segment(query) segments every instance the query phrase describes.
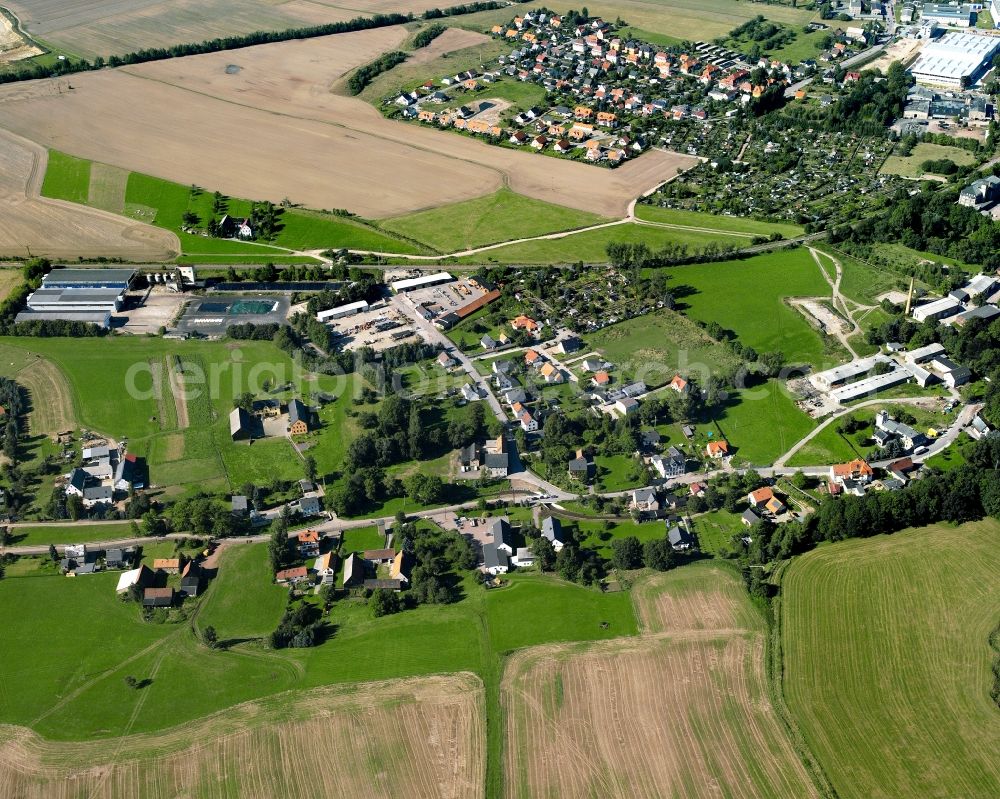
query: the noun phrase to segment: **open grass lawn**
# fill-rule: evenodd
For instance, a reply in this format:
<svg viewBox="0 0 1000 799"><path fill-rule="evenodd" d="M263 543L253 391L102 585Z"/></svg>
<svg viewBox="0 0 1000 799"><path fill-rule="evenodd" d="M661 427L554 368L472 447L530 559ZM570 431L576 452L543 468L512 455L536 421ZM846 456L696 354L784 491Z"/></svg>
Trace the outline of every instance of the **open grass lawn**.
<svg viewBox="0 0 1000 799"><path fill-rule="evenodd" d="M905 177L918 178L926 173L922 166L924 161L947 159L960 166L971 164L976 160L974 154L963 148L920 142L914 148L910 156L891 155L885 162L881 169L881 173L899 175Z"/></svg>
<svg viewBox="0 0 1000 799"><path fill-rule="evenodd" d="M130 522L114 523L76 524L21 526L10 529L11 539L10 544L18 546L42 546L52 544L56 545L114 540L131 536L133 532Z"/></svg>
<svg viewBox="0 0 1000 799"><path fill-rule="evenodd" d="M23 274L20 269L12 268L2 268L0 271L0 302L6 299L14 289L23 282Z"/></svg>
<svg viewBox="0 0 1000 799"><path fill-rule="evenodd" d="M695 378L733 369L738 365L738 359L727 349L720 346L684 314L665 308L603 328L584 337L587 347L598 351L616 366L613 374L616 381L625 383L640 378L650 387L665 385L678 371Z"/></svg>
<svg viewBox="0 0 1000 799"><path fill-rule="evenodd" d="M77 158L54 150L49 152L46 170L41 190L41 196L83 204L87 204L91 175L91 161Z"/></svg>
<svg viewBox="0 0 1000 799"><path fill-rule="evenodd" d="M214 626L220 641L265 637L276 628L287 605L288 589L273 583L267 544L237 544L228 545L221 557L217 577L200 610L198 624L203 631L207 626Z"/></svg>
<svg viewBox="0 0 1000 799"><path fill-rule="evenodd" d="M735 455L740 461L756 465L768 465L809 432L815 426L809 416L799 409L781 381L773 379L762 384L734 392L732 400L709 420L705 420L695 428L701 433L711 429L716 431L715 437L722 436L735 448Z"/></svg>
<svg viewBox="0 0 1000 799"><path fill-rule="evenodd" d="M687 266L672 269L672 289L676 294L680 308L691 318L705 322L714 321L735 332L742 343L760 352L779 351L784 353L786 363L820 365L825 363L823 341L798 312L784 303L784 298L827 295L829 290L809 252L801 248L793 250L773 252L745 260Z"/></svg>
<svg viewBox="0 0 1000 799"><path fill-rule="evenodd" d="M963 434L958 441L939 453L926 460L925 464L929 467L943 471L949 471L962 465L966 462L961 450L962 444L968 443L970 439Z"/></svg>
<svg viewBox="0 0 1000 799"><path fill-rule="evenodd" d="M747 234L751 236L763 235L768 236L775 232L780 232L784 238L791 238L802 235L804 230L801 226L785 222L769 222L743 217L717 215L701 212L666 208L641 203L636 205L635 212L637 218L647 221ZM740 239L732 236L731 243L740 243Z"/></svg>
<svg viewBox="0 0 1000 799"><path fill-rule="evenodd" d="M610 559L613 554L611 543L616 539L634 537L643 542L665 538L666 528L664 521L656 521L637 523L632 521L576 520L562 519L563 528L576 528L577 536L584 546L595 549L603 557ZM564 507L570 503L561 503Z"/></svg>
<svg viewBox="0 0 1000 799"><path fill-rule="evenodd" d="M285 691L333 683L365 681L469 670L496 680L499 652L549 641L593 640L636 633L636 624L629 594L603 594L542 575L513 576L513 586L488 593L471 574L462 578L460 601L448 606L425 606L376 620L363 600L345 599L334 603L324 643L312 649L271 651L250 643L222 652L203 648L188 623L152 624L141 622L138 608L115 597L116 572L82 578L52 576L12 577L0 581L0 611L8 619L0 645L5 690L0 693L0 721L29 725L45 736L63 740L112 736L173 726L240 702ZM200 599L199 628L211 623L223 639L265 635L280 616L285 592L271 585L264 545L237 544L223 558L218 576ZM127 675L152 680L144 689L126 689L122 682ZM73 619L74 635L66 635L66 619Z"/></svg>
<svg viewBox="0 0 1000 799"><path fill-rule="evenodd" d="M805 33L800 28L796 28L796 37L792 42L778 49L769 52L770 57L791 64L796 64L804 60L815 58L821 50L821 41L829 31L822 30Z"/></svg>
<svg viewBox="0 0 1000 799"><path fill-rule="evenodd" d="M685 244L692 250L701 248L710 242L733 244L733 237L712 232L659 228L630 223L595 230L576 233L557 239L526 242L504 246L472 256L456 259L458 263L482 264L490 262L532 264L542 263L561 264L571 264L581 261L589 263L607 263L606 247L610 242L633 243L645 242L654 252L669 244Z"/></svg>
<svg viewBox="0 0 1000 799"><path fill-rule="evenodd" d="M741 536L747 534L747 529L742 523L739 515L723 510L717 510L697 515L693 520L694 530L701 552L718 555L732 551L732 536Z"/></svg>
<svg viewBox="0 0 1000 799"><path fill-rule="evenodd" d="M863 304L877 304L879 296L889 291L907 291L910 279L892 268L865 263L821 244L817 248L837 259L842 265L841 291L845 297ZM921 287L919 280L915 285Z"/></svg>
<svg viewBox="0 0 1000 799"><path fill-rule="evenodd" d="M529 198L504 188L494 194L405 216L382 220L380 224L383 228L418 241L442 253L448 253L492 243L592 225L605 220L596 215Z"/></svg>
<svg viewBox="0 0 1000 799"><path fill-rule="evenodd" d="M789 460L787 465L791 467L841 463L860 457L866 457L874 447L869 443L863 443L873 431L873 427L851 434L843 434L838 431L838 427L842 420L838 420L829 423L809 442L805 445ZM864 416L870 423L872 414L859 413L859 416Z"/></svg>
<svg viewBox="0 0 1000 799"><path fill-rule="evenodd" d="M523 647L558 641L596 640L637 634L637 626L630 595L626 592L603 594L595 589L584 589L549 576L525 574L511 576L509 587L491 590L486 596L487 619L492 647L496 652L504 652ZM607 628L600 627L606 621Z"/></svg>
<svg viewBox="0 0 1000 799"><path fill-rule="evenodd" d="M344 530L340 551L343 558L353 552L361 552L372 549L382 549L385 545L385 539L378 531L376 527L369 527Z"/></svg>
<svg viewBox="0 0 1000 799"><path fill-rule="evenodd" d="M646 471L638 459L625 455L616 455L612 456L596 456L594 460L596 469L596 480L604 491L616 491L643 486L648 483Z"/></svg>
<svg viewBox="0 0 1000 799"><path fill-rule="evenodd" d="M1000 712L990 694L998 652L989 644L1000 618L1000 523L991 520L957 527L941 525L863 540L853 540L822 547L795 560L784 575L782 593L783 688L789 710L840 797L939 796L1000 796Z"/></svg>

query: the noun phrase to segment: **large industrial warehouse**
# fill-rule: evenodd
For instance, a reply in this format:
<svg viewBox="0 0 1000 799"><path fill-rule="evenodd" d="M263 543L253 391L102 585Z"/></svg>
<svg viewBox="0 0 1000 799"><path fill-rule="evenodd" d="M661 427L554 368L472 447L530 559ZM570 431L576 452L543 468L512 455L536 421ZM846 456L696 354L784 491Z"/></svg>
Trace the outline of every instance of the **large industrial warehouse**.
<svg viewBox="0 0 1000 799"><path fill-rule="evenodd" d="M27 297L26 310L17 315L15 322L48 321L81 321L109 328L112 314L122 308L128 288L137 271L127 268L111 269L56 269L45 275L40 288Z"/></svg>
<svg viewBox="0 0 1000 799"><path fill-rule="evenodd" d="M960 88L971 86L986 72L995 53L1000 52L1000 37L967 33L952 32L944 35L941 39L926 46L917 61L909 70L919 83Z"/></svg>

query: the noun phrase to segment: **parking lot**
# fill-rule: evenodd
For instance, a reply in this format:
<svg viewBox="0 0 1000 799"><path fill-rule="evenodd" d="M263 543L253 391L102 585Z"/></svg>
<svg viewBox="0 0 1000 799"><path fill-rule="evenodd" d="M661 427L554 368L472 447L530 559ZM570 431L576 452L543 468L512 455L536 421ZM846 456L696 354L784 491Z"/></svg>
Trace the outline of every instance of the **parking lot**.
<svg viewBox="0 0 1000 799"><path fill-rule="evenodd" d="M337 336L336 343L338 348L351 351L365 346L379 352L407 341L413 341L416 337L416 331L408 318L390 305L380 303L373 306L367 311L338 319L329 320L327 324Z"/></svg>

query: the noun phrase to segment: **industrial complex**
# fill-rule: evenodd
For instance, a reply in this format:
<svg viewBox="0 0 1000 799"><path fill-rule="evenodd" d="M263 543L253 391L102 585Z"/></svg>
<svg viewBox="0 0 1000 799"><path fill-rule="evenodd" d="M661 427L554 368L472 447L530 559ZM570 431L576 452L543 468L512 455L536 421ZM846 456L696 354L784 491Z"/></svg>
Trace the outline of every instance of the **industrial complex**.
<svg viewBox="0 0 1000 799"><path fill-rule="evenodd" d="M993 57L1000 49L1000 37L964 32L951 32L945 34L938 40L927 45L910 70L916 80L921 83L959 88L970 87L988 71Z"/></svg>
<svg viewBox="0 0 1000 799"><path fill-rule="evenodd" d="M41 287L27 297L26 309L16 316L15 322L50 321L69 321L91 323L106 328L110 327L112 314L122 309L127 292L137 271L131 268L93 269L68 269L55 269L44 276Z"/></svg>

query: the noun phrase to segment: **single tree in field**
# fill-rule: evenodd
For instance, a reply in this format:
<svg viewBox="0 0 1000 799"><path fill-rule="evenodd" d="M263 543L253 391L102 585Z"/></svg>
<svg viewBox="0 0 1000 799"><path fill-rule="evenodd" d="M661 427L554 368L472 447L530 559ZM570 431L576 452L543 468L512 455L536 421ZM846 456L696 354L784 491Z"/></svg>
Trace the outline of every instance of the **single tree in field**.
<svg viewBox="0 0 1000 799"><path fill-rule="evenodd" d="M307 455L304 460L304 469L306 478L311 482L315 481L317 474L317 467L315 458L310 455Z"/></svg>
<svg viewBox="0 0 1000 799"><path fill-rule="evenodd" d="M134 689L138 687L139 683L137 679L132 675L127 675L124 679L125 684L130 688Z"/></svg>
<svg viewBox="0 0 1000 799"><path fill-rule="evenodd" d="M58 562L59 559L57 551L54 545L50 544L48 552L50 559L54 562Z"/></svg>
<svg viewBox="0 0 1000 799"><path fill-rule="evenodd" d="M200 219L198 215L190 210L186 210L182 216L182 222L187 227L194 227L199 223Z"/></svg>
<svg viewBox="0 0 1000 799"><path fill-rule="evenodd" d="M212 649L216 648L218 644L218 637L216 631L213 626L206 626L202 632L202 639L206 646Z"/></svg>

